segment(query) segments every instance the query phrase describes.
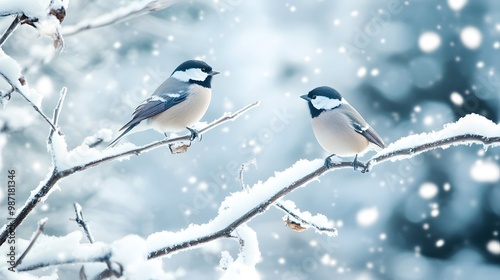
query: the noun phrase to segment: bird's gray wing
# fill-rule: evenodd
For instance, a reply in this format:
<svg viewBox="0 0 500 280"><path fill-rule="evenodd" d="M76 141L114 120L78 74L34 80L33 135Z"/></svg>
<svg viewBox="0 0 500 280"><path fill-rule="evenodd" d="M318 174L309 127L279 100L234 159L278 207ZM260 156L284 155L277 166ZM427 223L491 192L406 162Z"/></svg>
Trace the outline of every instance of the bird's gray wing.
<svg viewBox="0 0 500 280"><path fill-rule="evenodd" d="M351 124L355 131L362 135L370 142L376 145L382 149L386 147L385 143L383 141L373 128L370 127L363 118L351 105L347 103L343 103L338 109L342 110L342 114L343 113L351 120Z"/></svg>
<svg viewBox="0 0 500 280"><path fill-rule="evenodd" d="M171 78L169 78L161 85L155 91L152 96L147 99L137 107L132 115L132 119L119 130L121 130L138 125L142 121L152 117L163 112L187 99L188 92L186 83L181 82Z"/></svg>

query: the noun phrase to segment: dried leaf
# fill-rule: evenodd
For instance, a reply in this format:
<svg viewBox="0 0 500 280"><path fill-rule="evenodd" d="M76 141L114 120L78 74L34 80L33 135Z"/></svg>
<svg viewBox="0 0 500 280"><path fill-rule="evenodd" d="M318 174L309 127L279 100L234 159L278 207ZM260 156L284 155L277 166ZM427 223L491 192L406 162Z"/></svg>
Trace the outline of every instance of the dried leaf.
<svg viewBox="0 0 500 280"><path fill-rule="evenodd" d="M297 232L301 232L307 230L307 227L304 227L299 223L290 219L288 216L287 219L285 221L286 226L293 230Z"/></svg>
<svg viewBox="0 0 500 280"><path fill-rule="evenodd" d="M183 153L187 151L191 144L191 142L179 142L181 143L177 143L169 144L169 148L172 154L176 154Z"/></svg>

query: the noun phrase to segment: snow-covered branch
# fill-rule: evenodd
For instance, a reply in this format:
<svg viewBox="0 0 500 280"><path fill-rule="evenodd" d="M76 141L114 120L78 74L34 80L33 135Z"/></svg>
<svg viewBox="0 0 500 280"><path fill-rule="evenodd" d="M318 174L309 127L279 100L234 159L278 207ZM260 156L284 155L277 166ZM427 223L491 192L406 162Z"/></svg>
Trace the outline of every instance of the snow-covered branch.
<svg viewBox="0 0 500 280"><path fill-rule="evenodd" d="M75 221L84 231L90 243L94 243L94 239L86 222L83 217L83 210L80 204L76 203L73 204L74 206L76 216Z"/></svg>
<svg viewBox="0 0 500 280"><path fill-rule="evenodd" d="M29 252L36 241L40 235L44 231L45 225L48 219L49 218L45 218L39 221L37 230L31 239L29 245L21 255L17 261L15 265L15 267L16 267L21 264L23 260Z"/></svg>
<svg viewBox="0 0 500 280"><path fill-rule="evenodd" d="M287 218L285 219L286 225L294 230L297 230L296 227L304 230L309 227L313 227L317 233L323 234L327 234L329 236L337 236L338 232L336 228L334 228L332 222L328 221L327 217L321 214L318 214L314 216L307 211L303 212L296 208L295 202L288 200L283 200L275 203L274 206L287 214ZM291 215L292 219L289 219Z"/></svg>
<svg viewBox="0 0 500 280"><path fill-rule="evenodd" d="M41 36L46 36L52 38L54 43L54 47L64 47L64 42L60 32L61 27L60 24L64 19L66 15L66 11L69 0L25 0L21 1L0 1L0 16L8 16L13 15L16 17L11 25L4 33L0 39L0 42L5 41L18 24L27 24L36 28Z"/></svg>
<svg viewBox="0 0 500 280"><path fill-rule="evenodd" d="M144 239L137 236L128 236L109 245L99 244L87 244L85 253L80 258L80 247L76 246L71 260L64 260L64 263L80 263L90 261L105 261L109 260L123 264L127 276L127 264L122 261L125 257L120 254L130 255L131 251L123 249L132 243L136 244L134 248L138 253L147 252L146 257L142 258L138 256L136 261L141 262L149 261L154 263L158 257L172 254L184 250L194 248L208 242L221 238L233 238L242 234L241 229L245 229L245 224L277 202L285 195L307 184L328 172L343 168L352 168L353 162L337 160L328 168L324 166L324 160L318 159L312 161L300 160L291 167L284 171L278 172L264 182L260 182L247 189L231 194L221 203L217 216L205 224L197 225L192 224L185 229L175 232L164 231L155 233ZM359 164L368 171L376 165L389 160L396 161L410 158L418 154L440 148L444 149L457 145L481 144L487 147L495 147L500 146L500 126L479 115L471 114L454 123L448 125L442 130L429 133L408 136L393 143L366 162ZM20 267L19 270L26 270L53 265L62 262L56 254L48 256L46 252L44 262L37 263L30 260L30 266ZM223 259L224 267L229 267L233 259L226 253ZM294 205L286 205L287 213L297 212ZM329 231L333 235L335 231ZM92 252L90 257L88 251Z"/></svg>
<svg viewBox="0 0 500 280"><path fill-rule="evenodd" d="M49 137L52 141L48 141L48 149L52 156L53 160L53 169L48 175L46 179L33 191L31 195L9 223L4 225L0 232L0 246L4 243L10 231L14 231L36 206L40 201L44 201L56 183L61 179L77 172L85 170L103 163L118 159L128 158L132 155L137 155L165 145L181 142L189 142L190 135L183 136L159 141L139 147L129 144L125 144L109 149L102 151L89 148L85 143L70 151L67 150L67 146L63 135L51 132ZM198 131L200 136L225 122L234 120L252 108L257 106L260 102L254 102L241 109L234 113L226 113L220 118L215 120ZM54 111L54 118L56 121L60 108L56 107ZM62 102L65 91L62 91L61 97L58 107Z"/></svg>
<svg viewBox="0 0 500 280"><path fill-rule="evenodd" d="M0 48L4 43L15 30L19 24L21 20L21 16L17 15L16 15L13 21L0 37Z"/></svg>
<svg viewBox="0 0 500 280"><path fill-rule="evenodd" d="M64 26L61 33L65 36L70 36L78 33L84 30L94 29L110 25L118 22L136 17L154 11L160 10L168 7L179 1L177 0L142 0L144 1L133 2L125 6L103 15L91 19L83 20L76 24L71 26Z"/></svg>

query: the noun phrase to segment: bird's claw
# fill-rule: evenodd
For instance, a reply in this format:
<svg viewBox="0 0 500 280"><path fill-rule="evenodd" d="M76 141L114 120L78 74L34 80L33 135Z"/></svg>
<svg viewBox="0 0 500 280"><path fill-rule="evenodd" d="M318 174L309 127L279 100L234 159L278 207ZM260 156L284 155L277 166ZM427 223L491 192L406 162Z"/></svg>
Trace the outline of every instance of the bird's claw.
<svg viewBox="0 0 500 280"><path fill-rule="evenodd" d="M355 171L357 171L359 166L359 163L357 157L358 159L358 155L356 153L355 159L353 161L353 167ZM364 173L363 170L362 173Z"/></svg>
<svg viewBox="0 0 500 280"><path fill-rule="evenodd" d="M333 167L333 161L332 163L331 157L334 155L330 155L332 156L329 156L325 159L324 164L324 165L328 170L332 165Z"/></svg>
<svg viewBox="0 0 500 280"><path fill-rule="evenodd" d="M202 139L202 135L196 130L192 128L186 127L191 133L189 140L192 141L196 139L197 138L198 138L200 142Z"/></svg>

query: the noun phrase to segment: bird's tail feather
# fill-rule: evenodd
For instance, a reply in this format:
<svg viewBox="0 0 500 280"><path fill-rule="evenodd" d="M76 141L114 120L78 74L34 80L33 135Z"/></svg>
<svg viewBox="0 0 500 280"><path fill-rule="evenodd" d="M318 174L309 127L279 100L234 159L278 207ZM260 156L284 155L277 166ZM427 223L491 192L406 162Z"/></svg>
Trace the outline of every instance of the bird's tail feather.
<svg viewBox="0 0 500 280"><path fill-rule="evenodd" d="M107 148L114 147L124 136L134 128L137 124L130 126L122 133L110 143L107 147Z"/></svg>

